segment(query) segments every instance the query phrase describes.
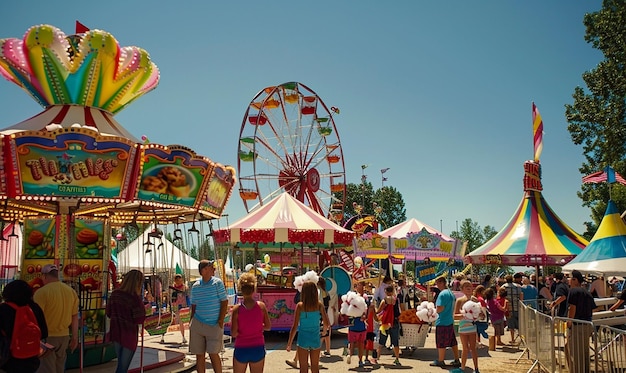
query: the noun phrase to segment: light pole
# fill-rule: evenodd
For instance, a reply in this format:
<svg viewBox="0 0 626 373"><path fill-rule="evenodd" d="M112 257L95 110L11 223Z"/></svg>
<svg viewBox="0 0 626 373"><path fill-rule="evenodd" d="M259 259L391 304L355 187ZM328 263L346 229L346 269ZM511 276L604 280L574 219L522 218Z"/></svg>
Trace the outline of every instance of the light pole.
<svg viewBox="0 0 626 373"><path fill-rule="evenodd" d="M367 164L363 164L361 165L362 173L361 179L362 185L361 184L362 196L362 201L361 206L365 207L365 183L367 179L367 175L364 174L364 170L369 166Z"/></svg>

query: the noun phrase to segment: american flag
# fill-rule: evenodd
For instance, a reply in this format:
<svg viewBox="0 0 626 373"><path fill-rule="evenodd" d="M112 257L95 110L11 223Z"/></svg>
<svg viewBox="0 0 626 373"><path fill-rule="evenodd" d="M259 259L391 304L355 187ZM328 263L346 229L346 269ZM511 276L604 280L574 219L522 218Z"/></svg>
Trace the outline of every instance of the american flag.
<svg viewBox="0 0 626 373"><path fill-rule="evenodd" d="M611 167L607 166L603 171L599 171L583 177L582 180L583 183L600 183L602 182L613 183L617 182L623 185L626 185L626 180L620 175Z"/></svg>

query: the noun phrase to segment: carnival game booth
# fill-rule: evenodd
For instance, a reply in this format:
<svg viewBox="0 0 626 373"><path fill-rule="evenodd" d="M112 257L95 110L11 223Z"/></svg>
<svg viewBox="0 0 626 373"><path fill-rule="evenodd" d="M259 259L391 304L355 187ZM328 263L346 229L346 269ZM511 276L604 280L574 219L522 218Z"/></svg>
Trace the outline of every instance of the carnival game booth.
<svg viewBox="0 0 626 373"><path fill-rule="evenodd" d="M538 266L561 266L567 263L582 252L589 242L578 234L562 221L550 207L542 195L541 168L539 161L542 145L543 122L533 103L533 115L535 156L533 160L524 162L524 174L523 181L524 195L516 211L504 227L492 238L480 247L465 256L465 261L469 264L485 264L515 266L526 266L535 267L538 274Z"/></svg>
<svg viewBox="0 0 626 373"><path fill-rule="evenodd" d="M328 220L286 192L224 229L214 231L213 236L216 244L229 246L239 250L239 245L252 244L256 253L261 250L266 253L272 251L280 255L285 251L290 252L313 253L321 249L332 249L336 246L349 245L352 241L354 233ZM257 288L257 299L266 302L272 323L272 330L285 331L291 329L295 309L294 298L296 291L293 287L293 277L282 276L282 270L267 274L267 283ZM319 274L327 279L327 289L331 295L331 301L335 295L335 309L339 310L338 298L351 288L350 274L338 264L324 269ZM296 263L302 272L305 255L298 256L300 263L287 262L279 263L279 269ZM230 334L230 322L225 323L225 332ZM259 261L261 256L255 256ZM266 255L258 253L255 255Z"/></svg>
<svg viewBox="0 0 626 373"><path fill-rule="evenodd" d="M79 292L81 311L81 348L68 359L67 368L101 363L114 356L107 342L104 306L112 283L111 274L116 268L111 262L111 237L119 235L130 239L139 235L139 225L162 224L220 217L236 182L234 168L221 165L181 145L162 145L142 142L113 118L115 114L158 85L160 72L145 50L137 47L121 47L109 32L82 27L73 35L67 35L55 26L40 25L29 28L22 39L0 39L0 75L19 86L45 108L43 112L0 131L0 219L22 226L24 236L19 276L36 290L43 285L41 269L46 264L58 265L63 280Z"/></svg>

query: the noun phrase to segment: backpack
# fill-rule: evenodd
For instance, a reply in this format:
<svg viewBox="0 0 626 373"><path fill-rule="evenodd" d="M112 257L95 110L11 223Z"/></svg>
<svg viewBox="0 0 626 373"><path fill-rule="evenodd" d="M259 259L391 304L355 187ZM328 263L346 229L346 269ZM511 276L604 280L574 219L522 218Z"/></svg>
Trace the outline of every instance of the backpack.
<svg viewBox="0 0 626 373"><path fill-rule="evenodd" d="M24 359L38 356L40 352L41 331L36 318L32 310L28 305L22 306L18 306L14 303L8 302L7 304L14 308L16 312L10 346L11 356L18 359Z"/></svg>

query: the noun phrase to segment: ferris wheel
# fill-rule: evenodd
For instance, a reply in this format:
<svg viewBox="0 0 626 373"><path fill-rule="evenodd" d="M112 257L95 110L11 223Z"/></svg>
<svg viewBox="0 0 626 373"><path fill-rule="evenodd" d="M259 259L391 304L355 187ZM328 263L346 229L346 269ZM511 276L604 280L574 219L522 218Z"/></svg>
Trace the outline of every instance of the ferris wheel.
<svg viewBox="0 0 626 373"><path fill-rule="evenodd" d="M316 93L306 86L297 82L289 82L276 86L268 87L260 91L251 101L246 111L241 127L238 146L238 171L240 187L240 195L247 211L251 212L284 192L288 192L292 196L322 215L338 223L342 222L346 195L345 169L341 144L332 114L340 111L334 107L328 108Z"/></svg>

